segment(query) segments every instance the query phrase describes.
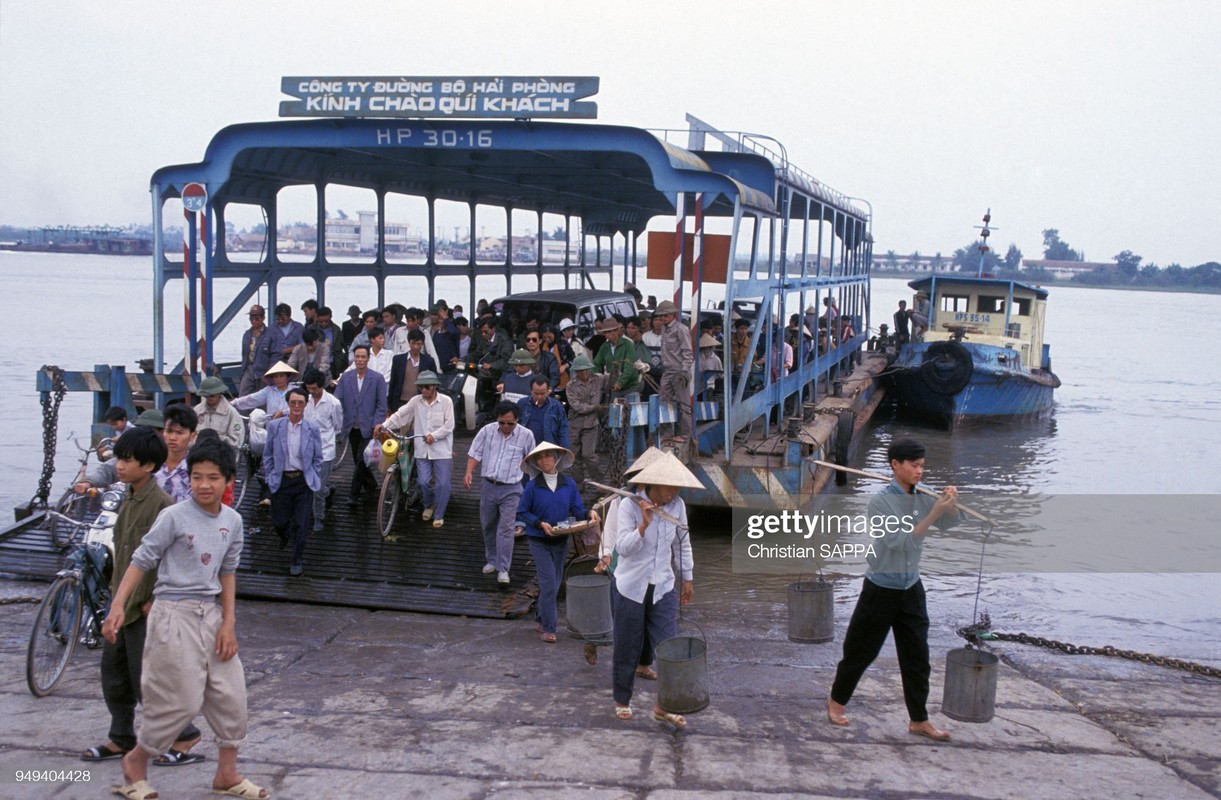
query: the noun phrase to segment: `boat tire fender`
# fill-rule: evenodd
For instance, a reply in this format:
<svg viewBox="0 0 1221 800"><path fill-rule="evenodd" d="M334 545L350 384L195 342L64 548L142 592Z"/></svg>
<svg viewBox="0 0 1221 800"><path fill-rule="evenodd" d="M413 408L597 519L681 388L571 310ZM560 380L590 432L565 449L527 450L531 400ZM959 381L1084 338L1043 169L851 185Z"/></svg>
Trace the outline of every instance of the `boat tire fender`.
<svg viewBox="0 0 1221 800"><path fill-rule="evenodd" d="M968 385L974 370L973 358L967 348L958 342L944 341L931 344L926 351L924 360L921 366L921 377L930 390L936 393L946 395L956 395Z"/></svg>

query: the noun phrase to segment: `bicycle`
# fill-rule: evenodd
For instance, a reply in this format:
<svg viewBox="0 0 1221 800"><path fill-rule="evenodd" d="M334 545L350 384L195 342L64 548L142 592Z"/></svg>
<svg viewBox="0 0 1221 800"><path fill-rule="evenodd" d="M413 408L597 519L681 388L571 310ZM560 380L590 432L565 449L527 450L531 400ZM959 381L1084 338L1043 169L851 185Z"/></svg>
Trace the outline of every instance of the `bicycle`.
<svg viewBox="0 0 1221 800"><path fill-rule="evenodd" d="M71 527L73 547L66 560L66 565L47 591L37 610L29 642L26 663L27 685L35 697L48 696L61 680L79 642L91 650L102 645L101 629L110 601L109 583L113 560L106 541L113 528L113 512L122 496L108 491L103 498L103 512L95 522L79 521L53 510L46 511L48 516Z"/></svg>
<svg viewBox="0 0 1221 800"><path fill-rule="evenodd" d="M398 538L392 535L393 527L400 505L409 508L418 504L422 496L418 483L417 471L413 454L414 449L413 444L414 435L403 435L386 430L387 440L396 442L393 455L393 461L387 469L383 480L378 502L378 528L384 540L393 542Z"/></svg>
<svg viewBox="0 0 1221 800"><path fill-rule="evenodd" d="M98 453L99 464L113 452L114 441L110 438L103 438L95 446L87 448L81 446L80 441L74 438L74 434L69 434L69 438L82 453L79 468L76 475L54 506L54 510L60 514L71 518L70 512L75 504L84 499L91 499L100 495L99 489L92 489L83 494L76 493L75 487L86 479L90 454ZM62 549L69 547L78 519L72 519L67 523L54 518L49 528L54 545ZM87 508L77 514L86 516L92 509Z"/></svg>

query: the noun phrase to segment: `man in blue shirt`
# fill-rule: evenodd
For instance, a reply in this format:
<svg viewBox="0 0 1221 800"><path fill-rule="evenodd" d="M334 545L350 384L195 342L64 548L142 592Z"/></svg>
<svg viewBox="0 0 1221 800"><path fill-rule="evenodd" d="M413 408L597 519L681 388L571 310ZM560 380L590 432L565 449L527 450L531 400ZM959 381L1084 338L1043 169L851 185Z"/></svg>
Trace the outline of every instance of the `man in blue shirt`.
<svg viewBox="0 0 1221 800"><path fill-rule="evenodd" d="M464 481L465 488L471 489L476 464L481 466L480 519L485 548L486 563L483 569L484 574L496 573L499 586L508 588L514 543L514 524L523 486L522 460L537 446L534 435L526 428L518 424L520 410L514 402L502 400L494 407L496 421L485 426L477 433L469 449Z"/></svg>
<svg viewBox="0 0 1221 800"><path fill-rule="evenodd" d="M951 735L929 722L926 706L929 689L928 619L924 589L919 572L919 562L926 535L933 524L946 529L958 521L956 487L948 487L936 498L916 492L924 471L925 447L911 437L894 440L886 453L894 475L889 485L869 502L868 512L871 527L882 536L870 540L877 555L870 557L862 591L845 635L843 653L827 703L828 720L841 727L850 723L844 711L861 677L879 653L888 633L893 630L905 701L909 715L909 733L947 742Z"/></svg>
<svg viewBox="0 0 1221 800"><path fill-rule="evenodd" d="M558 444L566 449L570 446L569 424L565 409L551 394L551 389L547 378L536 374L531 381L530 396L518 400L520 424L528 429L534 434L536 442L547 442Z"/></svg>

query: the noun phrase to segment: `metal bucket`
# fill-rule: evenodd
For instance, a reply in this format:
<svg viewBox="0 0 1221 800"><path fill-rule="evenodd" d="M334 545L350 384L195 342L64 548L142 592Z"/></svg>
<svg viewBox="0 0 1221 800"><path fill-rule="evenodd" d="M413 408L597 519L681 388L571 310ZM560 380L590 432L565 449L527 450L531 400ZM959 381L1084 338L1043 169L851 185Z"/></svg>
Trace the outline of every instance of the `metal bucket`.
<svg viewBox="0 0 1221 800"><path fill-rule="evenodd" d="M822 643L832 641L834 637L834 605L833 584L820 579L816 581L791 583L787 587L788 619L788 639L793 642L808 643Z"/></svg>
<svg viewBox="0 0 1221 800"><path fill-rule="evenodd" d="M613 626L611 608L610 577L604 574L571 575L565 580L566 609L569 631L575 637L586 639L605 639L610 635Z"/></svg>
<svg viewBox="0 0 1221 800"><path fill-rule="evenodd" d="M710 704L707 661L707 644L704 638L680 635L661 642L655 646L658 678L658 704L665 712L677 714L692 714L705 708Z"/></svg>
<svg viewBox="0 0 1221 800"><path fill-rule="evenodd" d="M946 664L943 699L941 709L946 716L962 722L983 723L990 721L994 715L999 660L996 655L973 648L961 648L948 651Z"/></svg>

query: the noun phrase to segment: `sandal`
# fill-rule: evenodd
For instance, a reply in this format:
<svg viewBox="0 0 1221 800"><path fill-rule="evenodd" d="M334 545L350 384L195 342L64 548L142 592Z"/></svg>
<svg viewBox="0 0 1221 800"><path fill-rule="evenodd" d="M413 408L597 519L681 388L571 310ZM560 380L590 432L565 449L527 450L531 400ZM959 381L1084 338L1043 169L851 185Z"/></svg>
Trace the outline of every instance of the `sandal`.
<svg viewBox="0 0 1221 800"><path fill-rule="evenodd" d="M587 664L592 665L596 665L598 662L597 646L588 643L584 645L584 658Z"/></svg>
<svg viewBox="0 0 1221 800"><path fill-rule="evenodd" d="M118 748L112 748L107 744L103 744L98 746L89 748L80 757L82 761L93 762L122 758L128 751Z"/></svg>
<svg viewBox="0 0 1221 800"><path fill-rule="evenodd" d="M831 706L832 699L828 698L827 703L827 714L828 720L831 724L839 726L846 726L850 723L848 717L844 714L832 711Z"/></svg>
<svg viewBox="0 0 1221 800"><path fill-rule="evenodd" d="M112 784L111 793L125 798L128 800L157 800L159 793L149 784L147 780L141 780L130 784L126 784L121 786Z"/></svg>
<svg viewBox="0 0 1221 800"><path fill-rule="evenodd" d="M913 728L909 726L909 734L913 735L926 737L937 742L944 742L951 741L952 737L950 733L939 729L929 723L927 727Z"/></svg>
<svg viewBox="0 0 1221 800"><path fill-rule="evenodd" d="M682 715L666 712L656 707L653 712L654 719L659 722L670 724L678 728L685 728L687 724L686 719Z"/></svg>
<svg viewBox="0 0 1221 800"><path fill-rule="evenodd" d="M614 712L616 718L620 720L631 720L634 716L631 707L629 706L616 705Z"/></svg>
<svg viewBox="0 0 1221 800"><path fill-rule="evenodd" d="M178 766L202 762L206 760L206 756L202 754L172 749L154 758L152 762L155 766Z"/></svg>
<svg viewBox="0 0 1221 800"><path fill-rule="evenodd" d="M232 796L242 798L246 800L268 800L271 796L270 792L247 779L243 779L240 783L226 789L213 785L212 790L212 795Z"/></svg>
<svg viewBox="0 0 1221 800"><path fill-rule="evenodd" d="M540 636L541 641L545 643L557 643L557 637L555 633L549 632L542 632Z"/></svg>
<svg viewBox="0 0 1221 800"><path fill-rule="evenodd" d="M638 666L634 674L641 679L654 681L658 679L658 675L655 669L650 666Z"/></svg>

